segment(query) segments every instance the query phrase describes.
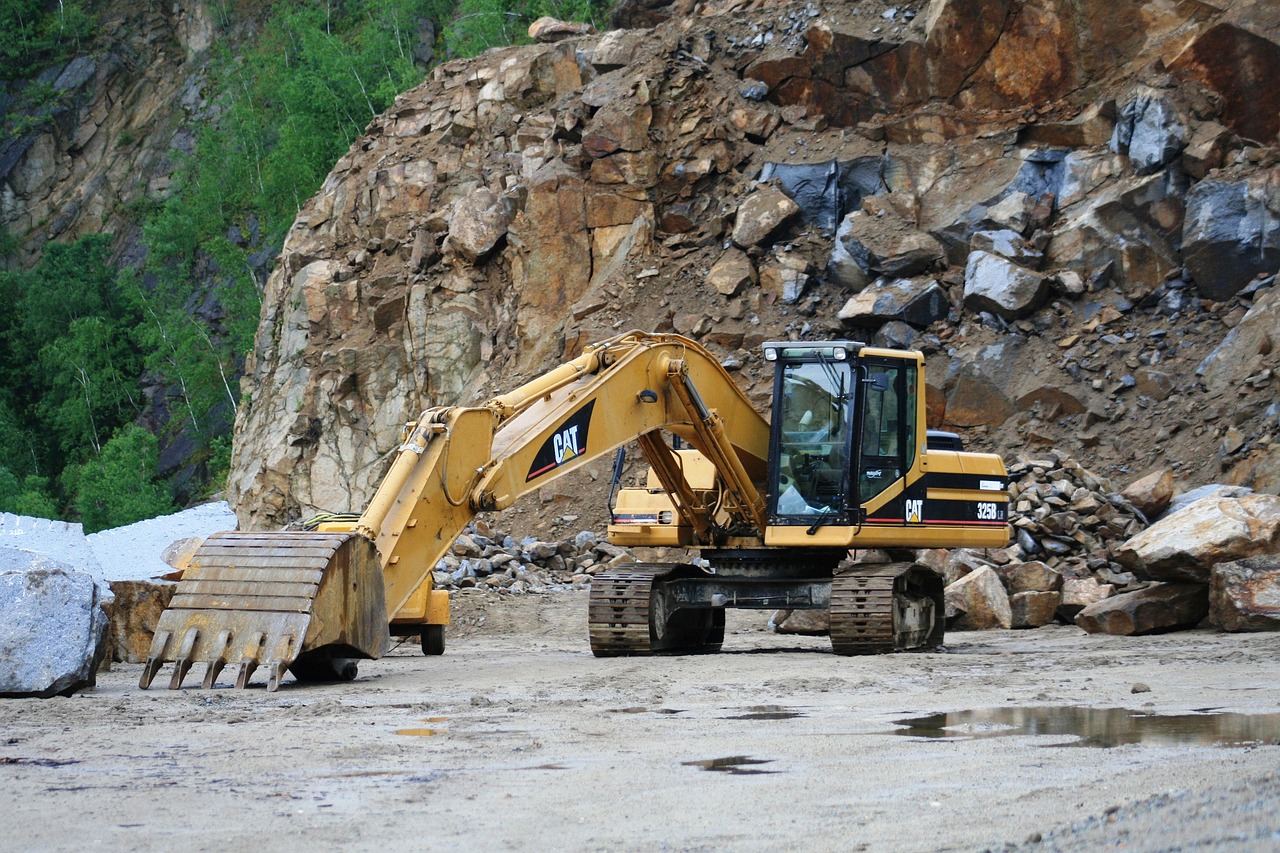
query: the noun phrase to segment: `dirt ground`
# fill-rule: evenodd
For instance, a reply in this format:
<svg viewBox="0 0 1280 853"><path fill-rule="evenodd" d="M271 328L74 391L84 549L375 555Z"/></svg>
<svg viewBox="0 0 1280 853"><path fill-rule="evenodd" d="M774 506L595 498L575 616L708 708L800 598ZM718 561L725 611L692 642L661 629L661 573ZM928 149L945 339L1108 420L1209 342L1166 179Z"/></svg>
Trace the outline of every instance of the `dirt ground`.
<svg viewBox="0 0 1280 853"><path fill-rule="evenodd" d="M722 655L595 660L585 642L585 593L509 597L467 591L457 596L447 655L428 660L406 643L382 661L364 663L355 683L264 690L136 689L140 666L116 665L93 690L69 699L0 701L0 796L7 805L0 850L243 850L308 848L454 850L971 850L1025 845L1032 850L1280 849L1280 716L1253 720L1241 746L1213 746L1213 725L1155 726L1148 742L1094 748L1040 720L1080 706L1095 711L1069 717L1106 742L1121 742L1135 718L1106 708L1213 721L1207 712L1280 713L1280 635L1226 635L1197 631L1143 638L1088 636L1074 628L950 634L944 652L837 659L823 638L776 636L763 629L763 614L732 612ZM983 712L945 731L905 728L895 722L941 712Z"/></svg>

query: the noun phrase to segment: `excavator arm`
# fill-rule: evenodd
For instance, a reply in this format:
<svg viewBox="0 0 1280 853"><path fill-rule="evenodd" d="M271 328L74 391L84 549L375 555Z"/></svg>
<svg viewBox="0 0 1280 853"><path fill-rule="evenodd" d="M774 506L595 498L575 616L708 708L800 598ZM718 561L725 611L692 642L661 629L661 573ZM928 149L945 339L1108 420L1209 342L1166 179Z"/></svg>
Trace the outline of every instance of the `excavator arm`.
<svg viewBox="0 0 1280 853"><path fill-rule="evenodd" d="M226 533L211 537L193 558L169 609L161 616L140 684L145 689L166 661L176 664L170 686L176 690L195 661L207 663L204 686L211 687L226 663L240 663L239 688L260 664L268 667L268 689L276 690L286 668L302 681L354 677L352 658L377 658L386 650L389 623L408 606L431 597L431 571L478 511L506 509L521 497L636 439L698 543L710 544L729 528L763 535L767 515L757 484L765 479L770 428L709 351L681 336L630 332L589 347L582 355L515 390L475 407L430 408L416 421L370 503L355 523L323 524L316 533ZM682 475L679 459L660 437L663 431L676 434L713 463L724 486L715 507L704 504Z"/></svg>

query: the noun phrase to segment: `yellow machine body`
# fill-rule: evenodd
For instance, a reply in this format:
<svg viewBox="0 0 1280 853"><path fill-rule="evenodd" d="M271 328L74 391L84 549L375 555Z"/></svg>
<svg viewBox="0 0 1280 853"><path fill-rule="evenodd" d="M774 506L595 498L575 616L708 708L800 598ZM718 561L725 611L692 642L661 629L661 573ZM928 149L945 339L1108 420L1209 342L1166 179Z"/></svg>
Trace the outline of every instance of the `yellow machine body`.
<svg viewBox="0 0 1280 853"><path fill-rule="evenodd" d="M651 466L647 483L619 493L608 535L617 544L698 547L705 554L752 551L754 561L802 559L805 554L866 547L985 547L1007 543L1005 475L998 456L929 449L924 430L923 360L919 353L872 349L853 342L766 345L766 357L778 362L772 429L708 350L681 336L629 332L587 348L584 354L511 392L478 406L429 408L414 421L369 506L359 516L323 521L314 532L220 534L199 549L157 631L140 685L146 688L164 662L176 663L170 686L177 688L194 662L206 662L205 686L211 686L226 663L241 663L240 687L258 665L268 666L268 689L276 689L286 668L302 681L354 677L354 659L381 656L390 633L421 633L426 653L443 652L443 627L449 620L448 595L432 587L432 570L477 512L506 509L522 496L634 441ZM615 648L603 640L598 655Z"/></svg>

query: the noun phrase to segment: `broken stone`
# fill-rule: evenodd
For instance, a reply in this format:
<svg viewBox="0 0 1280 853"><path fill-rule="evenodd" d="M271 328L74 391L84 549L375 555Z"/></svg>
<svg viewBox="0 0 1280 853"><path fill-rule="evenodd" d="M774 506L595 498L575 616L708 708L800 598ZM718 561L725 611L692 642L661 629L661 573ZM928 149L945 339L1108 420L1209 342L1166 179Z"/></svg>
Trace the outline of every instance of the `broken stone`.
<svg viewBox="0 0 1280 853"><path fill-rule="evenodd" d="M746 248L763 243L786 222L800 212L800 208L783 191L771 186L762 186L746 198L738 210L731 238L738 246Z"/></svg>
<svg viewBox="0 0 1280 853"><path fill-rule="evenodd" d="M1234 498L1215 496L1206 497L1167 515L1141 533L1120 545L1115 554L1116 561L1141 576L1160 580L1203 583L1209 583L1212 567L1217 564L1280 551L1280 495L1250 494Z"/></svg>
<svg viewBox="0 0 1280 853"><path fill-rule="evenodd" d="M781 256L764 263L760 271L760 285L762 292L774 295L781 304L795 304L800 301L810 280L807 270L807 264L803 259Z"/></svg>
<svg viewBox="0 0 1280 853"><path fill-rule="evenodd" d="M921 329L948 315L950 302L946 292L936 280L889 279L882 278L847 301L837 315L838 319L855 326L878 326L889 321L902 321Z"/></svg>
<svg viewBox="0 0 1280 853"><path fill-rule="evenodd" d="M756 284L757 278L756 270L749 257L739 249L731 248L724 252L712 267L708 274L707 280L718 293L727 296L736 296L747 286Z"/></svg>
<svg viewBox="0 0 1280 853"><path fill-rule="evenodd" d="M929 234L919 230L902 218L887 212L878 216L855 210L841 223L839 239L861 269L868 275L904 278L928 271L944 258L945 253L940 243Z"/></svg>
<svg viewBox="0 0 1280 853"><path fill-rule="evenodd" d="M1209 590L1209 624L1229 632L1280 631L1280 555L1269 554L1217 564L1211 570Z"/></svg>
<svg viewBox="0 0 1280 853"><path fill-rule="evenodd" d="M1186 195L1186 213L1182 229L1183 264L1201 296L1218 301L1230 298L1246 286L1260 273L1274 273L1280 266L1280 169L1272 169L1238 181L1206 179L1195 184Z"/></svg>
<svg viewBox="0 0 1280 853"><path fill-rule="evenodd" d="M594 27L586 23L564 21L548 16L543 16L531 23L528 29L528 36L538 42L551 43L574 37L594 34L596 31Z"/></svg>
<svg viewBox="0 0 1280 853"><path fill-rule="evenodd" d="M1195 627L1208 614L1208 587L1202 584L1153 584L1141 590L1119 594L1085 607L1075 618L1075 624L1088 633L1102 633L1126 636L1142 635Z"/></svg>
<svg viewBox="0 0 1280 853"><path fill-rule="evenodd" d="M1276 330L1280 328L1280 288L1270 288L1256 298L1252 307L1222 341L1196 368L1196 373L1211 392L1220 393L1236 388L1257 368L1260 361L1271 355L1280 338Z"/></svg>
<svg viewBox="0 0 1280 853"><path fill-rule="evenodd" d="M1204 122L1197 127L1182 154L1183 167L1191 177L1197 180L1204 178L1209 172L1223 165L1226 154L1235 141L1234 135L1224 127L1216 122Z"/></svg>
<svg viewBox="0 0 1280 853"><path fill-rule="evenodd" d="M1054 621L1056 612L1061 602L1061 593L1056 591L1020 591L1009 596L1009 601L1011 616L1011 627L1016 629L1044 627Z"/></svg>
<svg viewBox="0 0 1280 853"><path fill-rule="evenodd" d="M965 271L964 304L966 309L977 312L988 311L1009 320L1027 316L1042 304L1050 291L1045 277L1024 268L1003 257L984 251L970 252Z"/></svg>
<svg viewBox="0 0 1280 853"><path fill-rule="evenodd" d="M478 259L487 254L506 236L511 217L506 205L495 193L486 189L480 189L459 200L455 206L450 221L447 245L469 263L474 264Z"/></svg>
<svg viewBox="0 0 1280 853"><path fill-rule="evenodd" d="M1167 508L1172 498L1175 484L1172 469L1164 468L1138 479L1121 491L1121 496L1140 511L1149 519L1155 519Z"/></svg>
<svg viewBox="0 0 1280 853"><path fill-rule="evenodd" d="M1019 191L1012 191L996 204L988 208L985 215L986 221L1024 236L1032 226L1036 200L1026 193Z"/></svg>
<svg viewBox="0 0 1280 853"><path fill-rule="evenodd" d="M109 620L108 639L112 660L133 663L145 662L160 615L169 604L176 588L176 584L162 581L114 581L109 584L114 598L105 607Z"/></svg>
<svg viewBox="0 0 1280 853"><path fill-rule="evenodd" d="M1004 574L1010 594L1015 594L1027 592L1057 592L1062 589L1063 579L1061 574L1040 561L1030 561L1015 564Z"/></svg>
<svg viewBox="0 0 1280 853"><path fill-rule="evenodd" d="M42 555L14 548L0 548L0 696L45 698L70 695L95 684L96 672L106 653L107 618L102 608L104 593L93 577Z"/></svg>
<svg viewBox="0 0 1280 853"><path fill-rule="evenodd" d="M1043 253L1027 242L1016 231L1006 229L990 231L979 231L974 233L970 242L971 250L995 254L1015 262L1019 265L1031 269L1038 268L1043 260Z"/></svg>
<svg viewBox="0 0 1280 853"><path fill-rule="evenodd" d="M1058 609L1057 616L1070 623L1086 607L1110 597L1114 592L1114 587L1109 584L1102 584L1092 577L1083 578L1064 578L1061 602Z"/></svg>
<svg viewBox="0 0 1280 853"><path fill-rule="evenodd" d="M990 566L982 566L945 587L947 627L952 630L983 630L995 628L1011 628L1012 616L1009 599L995 571Z"/></svg>

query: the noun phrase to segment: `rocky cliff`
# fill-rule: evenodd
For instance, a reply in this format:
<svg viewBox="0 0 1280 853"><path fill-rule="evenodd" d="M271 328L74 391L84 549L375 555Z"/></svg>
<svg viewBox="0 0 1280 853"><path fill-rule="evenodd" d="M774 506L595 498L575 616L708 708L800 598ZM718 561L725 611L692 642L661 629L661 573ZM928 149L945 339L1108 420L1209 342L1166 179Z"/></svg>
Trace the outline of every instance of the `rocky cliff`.
<svg viewBox="0 0 1280 853"><path fill-rule="evenodd" d="M1053 445L1122 481L1170 463L1188 485L1224 477L1270 491L1280 488L1275 397L1280 298L1272 284L1280 259L1280 94L1280 11L1265 1L937 0L890 5L877 1L727 3L643 11L661 23L484 54L444 65L370 125L299 215L269 282L237 426L230 495L245 526L273 526L318 509L360 508L372 493L405 422L429 405L480 401L577 352L585 342L631 328L680 330L713 348L762 408L770 391L757 346L766 338L840 336L922 348L929 359L931 418L1000 453Z"/></svg>
<svg viewBox="0 0 1280 853"><path fill-rule="evenodd" d="M177 156L194 150L195 139L189 123L208 109L201 96L202 76L215 31L211 9L199 1L162 4L113 3L103 7L93 50L49 69L34 82L51 86L52 101L28 117L29 131L0 136L0 226L16 240L17 267L29 267L50 240L68 241L88 233L106 232L115 235L117 253L125 264L138 262L137 217L129 207L165 197ZM7 93L0 93L0 119L17 120L20 102Z"/></svg>

